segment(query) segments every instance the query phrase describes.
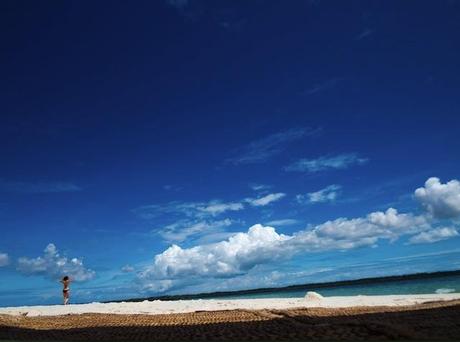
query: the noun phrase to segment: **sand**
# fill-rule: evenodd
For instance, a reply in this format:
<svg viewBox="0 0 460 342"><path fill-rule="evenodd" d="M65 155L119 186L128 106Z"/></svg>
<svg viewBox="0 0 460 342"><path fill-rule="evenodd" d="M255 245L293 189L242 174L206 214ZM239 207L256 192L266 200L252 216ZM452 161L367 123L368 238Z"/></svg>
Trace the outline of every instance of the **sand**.
<svg viewBox="0 0 460 342"><path fill-rule="evenodd" d="M460 300L443 301L401 306L399 301L392 299L393 306L374 306L329 308L305 308L249 310L245 309L218 311L199 311L191 313L155 314L102 314L92 313L72 314L61 316L42 316L34 317L0 314L0 340L93 341L250 341L285 341L326 340L330 341L419 340L457 340L460 336ZM427 300L429 296L424 296L420 299L411 298L412 301ZM346 304L351 303L343 299L341 303ZM358 300L371 303L362 298ZM137 303L140 307L147 304ZM210 302L206 301L209 309Z"/></svg>
<svg viewBox="0 0 460 342"><path fill-rule="evenodd" d="M317 307L326 308L342 308L362 306L405 306L428 302L452 300L460 299L460 293L443 294L403 295L368 296L342 296L317 298L313 295L311 299L303 298L275 298L253 299L217 299L195 300L161 301L126 302L118 303L97 303L68 305L32 306L0 308L0 314L36 316L52 316L74 314L96 313L113 314L156 314L187 313L199 311L235 310L239 309L246 310L276 309L309 308Z"/></svg>

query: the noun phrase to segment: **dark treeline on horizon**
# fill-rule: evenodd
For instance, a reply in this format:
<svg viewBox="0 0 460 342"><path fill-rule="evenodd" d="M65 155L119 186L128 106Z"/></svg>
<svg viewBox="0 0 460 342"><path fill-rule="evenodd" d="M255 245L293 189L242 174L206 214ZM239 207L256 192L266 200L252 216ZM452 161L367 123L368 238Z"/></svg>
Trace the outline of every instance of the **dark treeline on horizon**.
<svg viewBox="0 0 460 342"><path fill-rule="evenodd" d="M176 295L168 295L152 297L135 298L119 300L106 301L105 303L112 302L138 302L146 300L161 300L165 301L195 299L201 299L219 297L231 297L241 295L266 293L275 291L286 292L301 290L313 290L321 288L330 288L342 286L347 286L367 284L372 284L388 282L394 282L410 280L424 279L460 275L460 270L455 270L453 271L446 271L418 273L405 275L400 275L380 277L364 278L352 280L345 280L332 282L316 283L293 285L283 287L265 288L231 291L225 291L204 293Z"/></svg>

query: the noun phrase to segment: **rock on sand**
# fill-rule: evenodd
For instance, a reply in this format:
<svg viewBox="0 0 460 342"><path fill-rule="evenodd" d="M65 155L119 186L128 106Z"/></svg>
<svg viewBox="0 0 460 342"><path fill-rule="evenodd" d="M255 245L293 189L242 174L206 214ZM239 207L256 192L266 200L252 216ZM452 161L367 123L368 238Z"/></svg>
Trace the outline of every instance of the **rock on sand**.
<svg viewBox="0 0 460 342"><path fill-rule="evenodd" d="M310 291L309 290L305 296L305 300L310 301L319 301L325 298L316 292Z"/></svg>

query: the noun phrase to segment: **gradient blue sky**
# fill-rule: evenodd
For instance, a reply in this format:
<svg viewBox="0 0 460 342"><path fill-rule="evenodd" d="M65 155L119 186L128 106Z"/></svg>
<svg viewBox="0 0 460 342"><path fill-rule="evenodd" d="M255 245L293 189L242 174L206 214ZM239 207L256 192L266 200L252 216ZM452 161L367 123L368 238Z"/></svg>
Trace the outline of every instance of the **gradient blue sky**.
<svg viewBox="0 0 460 342"><path fill-rule="evenodd" d="M240 289L460 268L460 164L459 67L460 1L211 1L189 0L143 1L14 1L0 2L1 70L0 133L0 306L60 302L59 278L64 272L75 278L71 300L80 302L152 295Z"/></svg>

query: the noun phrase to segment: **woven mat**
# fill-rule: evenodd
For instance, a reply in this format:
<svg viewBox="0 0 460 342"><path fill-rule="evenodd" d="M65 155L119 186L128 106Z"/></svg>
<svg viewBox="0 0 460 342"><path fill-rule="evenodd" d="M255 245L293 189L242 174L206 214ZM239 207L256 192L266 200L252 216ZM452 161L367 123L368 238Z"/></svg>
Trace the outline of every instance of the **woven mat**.
<svg viewBox="0 0 460 342"><path fill-rule="evenodd" d="M429 303L414 306L394 307L346 308L342 309L306 308L283 310L252 310L207 311L182 314L142 315L91 314L33 317L0 315L0 339L27 340L57 340L61 341L94 340L108 341L112 340L159 341L188 341L203 340L220 341L253 340L351 340L433 339L454 340L460 338L460 300L454 301Z"/></svg>

